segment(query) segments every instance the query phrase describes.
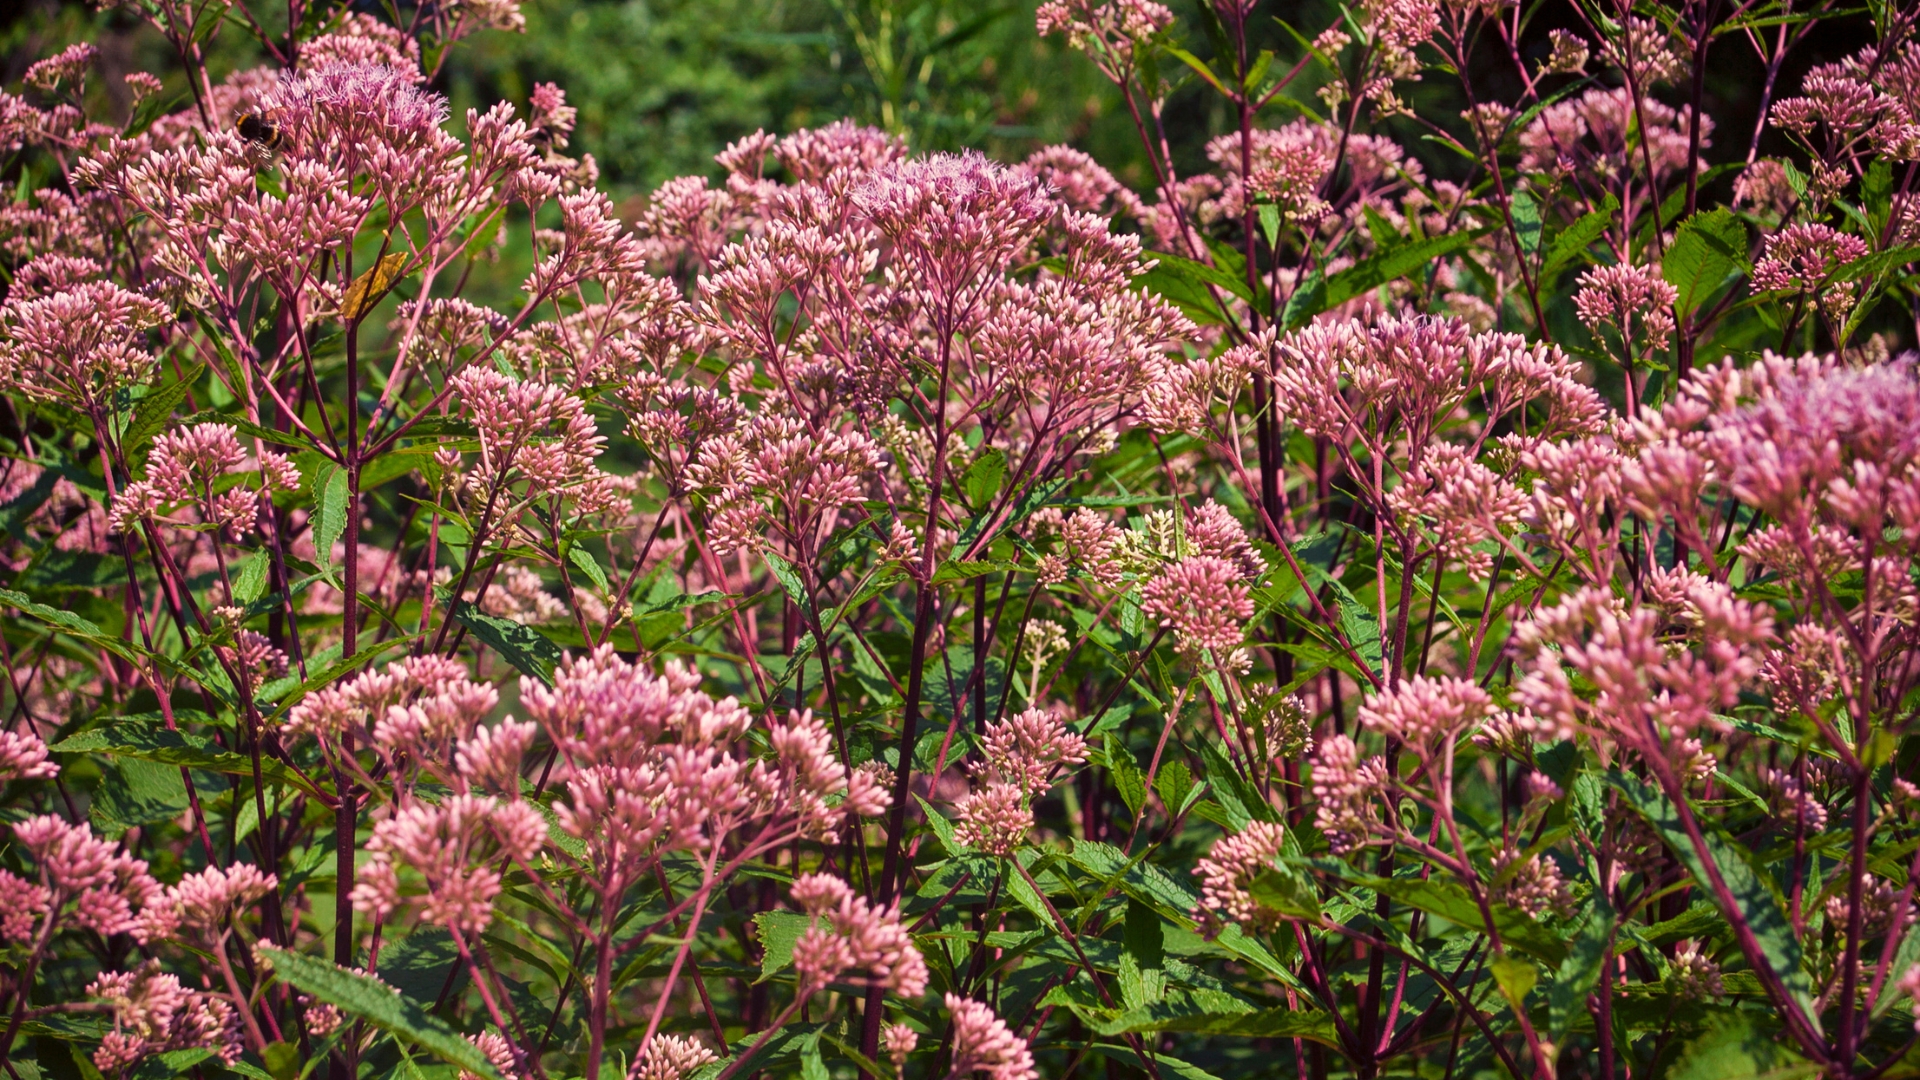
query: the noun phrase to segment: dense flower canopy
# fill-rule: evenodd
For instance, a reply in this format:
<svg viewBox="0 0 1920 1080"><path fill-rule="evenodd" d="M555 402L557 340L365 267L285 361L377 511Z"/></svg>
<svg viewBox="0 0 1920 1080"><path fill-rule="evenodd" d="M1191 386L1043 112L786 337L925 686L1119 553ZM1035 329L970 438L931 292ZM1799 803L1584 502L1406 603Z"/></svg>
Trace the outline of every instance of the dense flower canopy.
<svg viewBox="0 0 1920 1080"><path fill-rule="evenodd" d="M15 1076L328 1075L416 1074L424 1057L474 1080L895 1077L1170 1076L1713 1075L1735 1056L1763 1075L1892 1076L1916 1062L1920 365L1913 334L1920 60L1912 11L1804 12L1769 3L1578 6L1551 28L1499 1L1366 0L1262 53L1262 5L1218 0L1194 26L1138 0L1045 2L1035 19L1117 86L1151 167L1136 189L1079 148L937 154L854 120L738 139L702 174L617 205L571 142L581 115L554 84L453 116L440 64L464 36L525 27L512 0L350 11L302 1L282 16L153 0L132 6L178 63L124 78L135 119L109 121L86 42L39 59L0 100L13 194L0 210L0 522L6 852L0 855L0 1060ZM1768 71L1755 131L1717 113L1702 68L1746 47ZM1218 94L1227 124L1179 155L1165 131L1181 93ZM1788 58L1827 16L1867 44L1803 71ZM249 33L269 63L213 78L206 42ZM1426 72L1460 83L1457 115L1434 112Z"/></svg>

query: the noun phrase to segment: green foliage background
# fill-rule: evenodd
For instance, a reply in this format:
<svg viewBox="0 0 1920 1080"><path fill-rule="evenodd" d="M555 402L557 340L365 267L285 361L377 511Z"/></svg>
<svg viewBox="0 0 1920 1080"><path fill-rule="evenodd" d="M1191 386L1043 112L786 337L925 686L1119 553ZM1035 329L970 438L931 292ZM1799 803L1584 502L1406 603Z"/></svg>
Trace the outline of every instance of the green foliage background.
<svg viewBox="0 0 1920 1080"><path fill-rule="evenodd" d="M606 187L618 196L643 194L673 176L717 172L711 157L731 141L761 128L778 134L847 117L903 133L921 151L976 147L1000 158L1018 158L1043 145L1067 141L1092 153L1137 188L1149 185L1133 128L1116 91L1063 42L1037 40L1033 0L997 4L978 0L525 0L526 33L482 32L456 49L436 87L451 98L455 113L502 98L523 103L536 82L557 82L580 112L575 147L595 155ZM95 80L95 93L125 97L115 73L138 69L164 72L175 67L159 39L124 16L76 2L41 0L0 11L0 50L10 84L34 61L73 41L91 38L102 46L105 78ZM215 74L257 62L247 37L231 27L213 41Z"/></svg>

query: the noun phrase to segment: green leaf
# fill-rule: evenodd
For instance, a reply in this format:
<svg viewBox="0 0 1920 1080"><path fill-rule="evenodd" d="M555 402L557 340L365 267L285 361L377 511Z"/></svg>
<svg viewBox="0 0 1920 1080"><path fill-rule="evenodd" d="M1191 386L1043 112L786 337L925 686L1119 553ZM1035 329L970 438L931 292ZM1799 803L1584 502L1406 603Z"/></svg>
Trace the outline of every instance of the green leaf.
<svg viewBox="0 0 1920 1080"><path fill-rule="evenodd" d="M969 846L959 841L955 834L952 822L939 813L926 800L915 793L915 798L920 804L929 826L950 853L961 854L972 850Z"/></svg>
<svg viewBox="0 0 1920 1080"><path fill-rule="evenodd" d="M180 767L251 778L254 764L249 756L218 749L210 739L184 731L167 729L158 714L140 714L72 736L48 747L54 753L99 753ZM262 779L267 783L293 787L312 795L319 794L313 786L279 760L263 755L260 764ZM180 714L175 720L186 719L188 714Z"/></svg>
<svg viewBox="0 0 1920 1080"><path fill-rule="evenodd" d="M318 958L263 944L257 948L270 963L276 978L393 1036L402 1043L416 1045L446 1061L487 1080L504 1080L484 1053L444 1023L381 981L345 969Z"/></svg>
<svg viewBox="0 0 1920 1080"><path fill-rule="evenodd" d="M775 579L780 583L789 600L812 620L813 609L802 579L797 569L780 555L770 550L761 553Z"/></svg>
<svg viewBox="0 0 1920 1080"><path fill-rule="evenodd" d="M799 1075L802 1080L830 1080L830 1075L820 1051L820 1033L816 1031L802 1045L800 1055L800 1066Z"/></svg>
<svg viewBox="0 0 1920 1080"><path fill-rule="evenodd" d="M1283 864L1262 869L1249 885L1249 891L1256 902L1265 907L1293 916L1313 920L1322 916L1322 906L1318 892L1310 878L1292 865Z"/></svg>
<svg viewBox="0 0 1920 1080"><path fill-rule="evenodd" d="M149 760L129 757L121 760L101 763L103 782L96 791L88 814L97 831L107 836L117 836L130 828L176 819L190 807L180 768Z"/></svg>
<svg viewBox="0 0 1920 1080"><path fill-rule="evenodd" d="M1557 1044L1563 1044L1577 1017L1584 1015L1586 999L1597 984L1602 973L1603 962L1613 937L1614 915L1605 898L1601 894L1565 961L1559 967L1548 993L1552 1039Z"/></svg>
<svg viewBox="0 0 1920 1080"><path fill-rule="evenodd" d="M139 401L121 441L121 451L130 456L136 453L157 434L168 427L173 421L173 412L181 403L206 369L206 364L200 363L187 370L180 379L152 391Z"/></svg>
<svg viewBox="0 0 1920 1080"><path fill-rule="evenodd" d="M1252 303L1252 296L1245 282L1222 270L1172 253L1150 251L1146 256L1156 264L1134 280L1136 286L1159 296L1179 308L1190 318L1203 325L1216 325L1226 322L1211 286Z"/></svg>
<svg viewBox="0 0 1920 1080"><path fill-rule="evenodd" d="M1123 942L1125 949L1143 969L1164 968L1164 930L1161 917L1149 906L1139 901L1129 899L1123 927Z"/></svg>
<svg viewBox="0 0 1920 1080"><path fill-rule="evenodd" d="M1007 461L1004 452L997 448L990 448L971 464L961 479L960 486L968 501L968 505L977 511L986 508L1002 489L1006 474Z"/></svg>
<svg viewBox="0 0 1920 1080"><path fill-rule="evenodd" d="M1665 1080L1756 1080L1763 1077L1773 1080L1788 1080L1792 1077L1814 1075L1817 1070L1783 1047L1775 1037L1778 1025L1746 1012L1728 1009L1718 1012L1706 1030L1681 1050L1673 1065L1665 1074Z"/></svg>
<svg viewBox="0 0 1920 1080"><path fill-rule="evenodd" d="M139 662L137 653L116 636L109 636L98 626L74 613L40 604L24 594L13 590L0 589L0 604L9 605L31 616L131 662Z"/></svg>
<svg viewBox="0 0 1920 1080"><path fill-rule="evenodd" d="M1813 1005L1811 981L1803 965L1801 945L1773 892L1766 887L1750 863L1745 849L1736 841L1699 820L1707 852L1759 946L1763 959L1799 1004L1808 1020L1817 1026L1819 1016ZM1683 826L1678 810L1666 795L1642 781L1615 769L1609 773L1608 781L1621 791L1630 805L1652 824L1704 890L1712 896L1707 868Z"/></svg>
<svg viewBox="0 0 1920 1080"><path fill-rule="evenodd" d="M1216 1075L1198 1066L1162 1053L1155 1053L1148 1051L1148 1055L1155 1064L1162 1077L1174 1080L1221 1080ZM1137 1066L1140 1059L1132 1048L1107 1044L1094 1044L1091 1049L1124 1067Z"/></svg>
<svg viewBox="0 0 1920 1080"><path fill-rule="evenodd" d="M1386 879L1347 872L1343 869L1336 870L1347 881L1382 893L1397 901L1480 933L1485 933L1485 920L1479 906L1463 886L1450 880L1406 878ZM1492 903L1490 907L1495 925L1507 947L1519 950L1555 968L1565 961L1568 951L1566 943L1526 914L1504 904Z"/></svg>
<svg viewBox="0 0 1920 1080"><path fill-rule="evenodd" d="M1281 215L1277 205L1269 203L1259 205L1258 210L1260 226L1270 248L1277 248L1281 224Z"/></svg>
<svg viewBox="0 0 1920 1080"><path fill-rule="evenodd" d="M345 471L329 463L322 463L314 478L314 488L318 496L313 519L313 537L316 561L322 568L331 567L333 545L340 539L345 531L348 496L348 478Z"/></svg>
<svg viewBox="0 0 1920 1080"><path fill-rule="evenodd" d="M1335 307L1382 285L1420 271L1438 260L1467 246L1486 230L1460 230L1447 235L1418 239L1377 253L1362 261L1323 280L1312 274L1288 301L1282 319L1286 328L1293 329L1305 324L1313 316Z"/></svg>
<svg viewBox="0 0 1920 1080"><path fill-rule="evenodd" d="M19 579L21 587L40 591L63 592L95 589L119 585L125 582L125 562L123 558L81 550L62 550L49 547Z"/></svg>
<svg viewBox="0 0 1920 1080"><path fill-rule="evenodd" d="M1233 96L1220 79L1206 63L1184 49L1169 45L1163 48L1191 69L1223 96Z"/></svg>
<svg viewBox="0 0 1920 1080"><path fill-rule="evenodd" d="M1154 1032L1180 1032L1260 1038L1302 1038L1335 1046L1335 1033L1332 1023L1324 1012L1282 1006L1263 1010L1209 1011L1194 1008L1194 1003L1168 1001L1120 1012L1105 1019L1097 1019L1097 1013L1087 1018L1097 1034L1108 1036Z"/></svg>
<svg viewBox="0 0 1920 1080"><path fill-rule="evenodd" d="M1187 799L1195 787L1191 772L1186 763L1176 758L1162 761L1154 781L1154 788L1158 792L1170 815L1176 815L1186 808Z"/></svg>
<svg viewBox="0 0 1920 1080"><path fill-rule="evenodd" d="M551 686L551 671L564 659L564 650L533 627L482 613L465 601L456 601L451 609L451 617L469 629L477 639L496 651L517 669Z"/></svg>
<svg viewBox="0 0 1920 1080"><path fill-rule="evenodd" d="M1695 311L1721 289L1730 277L1738 273L1744 260L1747 241L1745 226L1724 207L1698 213L1680 224L1662 259L1661 270L1663 278L1678 291L1676 306L1683 314Z"/></svg>
<svg viewBox="0 0 1920 1080"><path fill-rule="evenodd" d="M1523 1010L1525 997L1538 982L1538 969L1528 960L1509 954L1502 954L1492 958L1489 967L1501 991L1515 1010Z"/></svg>
<svg viewBox="0 0 1920 1080"><path fill-rule="evenodd" d="M1538 203L1524 189L1513 193L1509 203L1510 213L1521 251L1530 260L1538 253L1541 247L1544 226Z"/></svg>
<svg viewBox="0 0 1920 1080"><path fill-rule="evenodd" d="M763 951L760 974L755 983L764 982L773 975L791 965L795 943L812 922L808 916L796 912L770 911L756 914L754 920L756 935Z"/></svg>
<svg viewBox="0 0 1920 1080"><path fill-rule="evenodd" d="M600 589L604 592L611 590L611 584L606 574L592 553L576 542L568 553L569 561L578 568Z"/></svg>
<svg viewBox="0 0 1920 1080"><path fill-rule="evenodd" d="M1145 802L1146 792L1144 776L1121 734L1113 731L1106 736L1105 747L1108 768L1115 785L1133 816L1138 817Z"/></svg>
<svg viewBox="0 0 1920 1080"><path fill-rule="evenodd" d="M691 1074L688 1080L712 1080L724 1071L731 1070L733 1075L745 1077L760 1072L768 1076L784 1076L793 1074L786 1064L800 1055L806 1045L822 1031L824 1025L788 1024L777 1031L749 1056L748 1052L764 1033L751 1033L729 1046L730 1056L718 1062L712 1062Z"/></svg>
<svg viewBox="0 0 1920 1080"><path fill-rule="evenodd" d="M26 541L25 524L32 516L51 496L57 483L62 477L62 472L53 468L44 468L33 484L0 507L0 527L17 540ZM16 461L12 467L17 469L23 467Z"/></svg>
<svg viewBox="0 0 1920 1080"><path fill-rule="evenodd" d="M267 1072L276 1080L292 1080L300 1074L300 1054L298 1046L282 1041L267 1044L260 1053Z"/></svg>
<svg viewBox="0 0 1920 1080"><path fill-rule="evenodd" d="M233 577L233 598L240 605L248 605L264 596L271 561L270 556L265 550L254 553L237 563Z"/></svg>
<svg viewBox="0 0 1920 1080"><path fill-rule="evenodd" d="M1278 823L1279 816L1266 799L1241 777L1222 751L1210 739L1202 739L1199 751L1207 771L1206 779L1214 798L1226 812L1236 832L1242 830L1254 819Z"/></svg>
<svg viewBox="0 0 1920 1080"><path fill-rule="evenodd" d="M1601 206L1577 219L1558 234L1549 247L1546 259L1540 271L1539 279L1543 291L1565 266L1584 255L1591 244L1603 236L1613 223L1619 208L1618 199L1609 193Z"/></svg>

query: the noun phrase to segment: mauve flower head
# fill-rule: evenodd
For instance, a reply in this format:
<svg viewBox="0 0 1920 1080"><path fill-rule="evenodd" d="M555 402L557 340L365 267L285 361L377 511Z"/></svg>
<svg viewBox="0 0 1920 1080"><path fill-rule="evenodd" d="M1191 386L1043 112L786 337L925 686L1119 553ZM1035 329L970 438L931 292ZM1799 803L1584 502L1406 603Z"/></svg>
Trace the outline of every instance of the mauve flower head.
<svg viewBox="0 0 1920 1080"><path fill-rule="evenodd" d="M385 715L388 707L410 701L414 695L447 696L464 701L492 691L473 682L464 662L430 653L390 664L381 670L364 672L347 680L316 691L297 703L288 715L285 730L291 734L306 734L329 739L336 738L350 726L364 728Z"/></svg>
<svg viewBox="0 0 1920 1080"><path fill-rule="evenodd" d="M495 864L499 858L524 864L533 858L547 837L547 823L536 808L521 800L501 801L488 796L456 795L437 805L418 803L397 810L376 824L365 848L372 855L351 892L354 909L384 920L403 907L417 907L423 922L473 933L481 932L493 921L495 900L502 889L502 877Z"/></svg>
<svg viewBox="0 0 1920 1080"><path fill-rule="evenodd" d="M959 800L956 806L957 822L954 830L956 839L961 843L993 855L1010 856L1025 840L1035 821L1027 795L1019 786L999 779L991 779Z"/></svg>
<svg viewBox="0 0 1920 1080"><path fill-rule="evenodd" d="M1283 919L1283 913L1260 904L1250 891L1251 884L1285 847L1286 831L1282 825L1261 821L1250 821L1243 830L1217 840L1208 854L1196 863L1195 874L1201 885L1201 898L1195 910L1220 913L1227 921L1258 931L1269 931Z"/></svg>
<svg viewBox="0 0 1920 1080"><path fill-rule="evenodd" d="M1185 557L1171 564L1144 586L1141 598L1141 609L1162 626L1173 630L1182 649L1192 651L1209 650L1219 655L1238 647L1244 635L1244 622L1254 614L1254 604L1240 567L1230 560L1208 554Z"/></svg>
<svg viewBox="0 0 1920 1080"><path fill-rule="evenodd" d="M973 771L1009 782L1029 796L1043 792L1051 785L1055 771L1066 766L1082 764L1087 760L1087 745L1082 737L1070 729L1058 713L1047 709L1030 708L1005 720L989 725L982 741L983 762Z"/></svg>
<svg viewBox="0 0 1920 1080"><path fill-rule="evenodd" d="M1455 678L1433 678L1417 676L1367 700L1359 711L1358 720L1363 726L1387 736L1401 739L1419 750L1431 749L1440 740L1458 737L1489 714L1494 706L1489 694L1471 681Z"/></svg>
<svg viewBox="0 0 1920 1080"><path fill-rule="evenodd" d="M174 974L161 971L157 962L150 962L130 972L103 972L86 987L86 995L109 1007L113 1025L91 1057L97 1069L115 1076L148 1056L178 1050L204 1048L228 1066L237 1061L243 1051L240 1019L224 996L187 989Z"/></svg>
<svg viewBox="0 0 1920 1080"><path fill-rule="evenodd" d="M1753 287L1760 290L1816 292L1818 304L1833 318L1843 318L1851 307L1857 287L1855 282L1834 280L1840 269L1868 255L1869 248L1862 239L1819 223L1802 223L1789 226L1767 239L1763 257L1753 270Z"/></svg>
<svg viewBox="0 0 1920 1080"><path fill-rule="evenodd" d="M1029 1046L997 1016L989 1006L948 992L944 1002L953 1022L951 1077L971 1077L983 1072L992 1080L1039 1080Z"/></svg>
<svg viewBox="0 0 1920 1080"><path fill-rule="evenodd" d="M348 63L327 61L286 77L261 102L262 112L277 125L291 149L316 158L331 154L356 159L370 159L381 151L405 153L432 145L448 117L446 100L420 88L417 69L411 72L380 63Z"/></svg>
<svg viewBox="0 0 1920 1080"><path fill-rule="evenodd" d="M1328 839L1331 850L1337 853L1350 852L1364 843L1378 822L1374 800L1386 794L1389 781L1383 758L1375 757L1363 760L1355 742L1345 734L1336 734L1325 740L1312 760L1311 792L1317 803L1315 825Z"/></svg>
<svg viewBox="0 0 1920 1080"><path fill-rule="evenodd" d="M425 73L421 71L421 54L419 42L403 31L365 12L356 11L347 13L329 33L319 35L301 47L298 60L302 70L313 71L332 66L383 66L417 84L425 82Z"/></svg>
<svg viewBox="0 0 1920 1080"><path fill-rule="evenodd" d="M24 899L43 903L45 916L54 919L70 917L77 926L108 936L132 928L135 908L150 904L160 887L149 874L146 862L123 853L115 844L94 837L88 825L70 825L52 815L38 815L13 824L14 839L36 864L45 893L16 886L10 890Z"/></svg>
<svg viewBox="0 0 1920 1080"><path fill-rule="evenodd" d="M1057 199L1070 211L1107 216L1137 214L1141 204L1138 198L1090 155L1066 145L1055 145L1043 148L1029 155L1022 164L1022 168L1048 185Z"/></svg>
<svg viewBox="0 0 1920 1080"><path fill-rule="evenodd" d="M718 1060L715 1054L699 1040L688 1036L656 1034L642 1048L628 1074L628 1080L688 1080L704 1066Z"/></svg>
<svg viewBox="0 0 1920 1080"><path fill-rule="evenodd" d="M58 54L36 62L27 69L23 80L26 84L45 91L52 91L62 82L71 83L76 94L84 90L83 82L85 72L99 55L98 47L82 41L68 47Z"/></svg>
<svg viewBox="0 0 1920 1080"><path fill-rule="evenodd" d="M51 778L60 772L60 765L48 758L48 749L44 741L30 731L0 731L0 783L10 780Z"/></svg>
<svg viewBox="0 0 1920 1080"><path fill-rule="evenodd" d="M1574 301L1580 320L1597 335L1602 325L1611 326L1620 337L1629 357L1635 354L1636 338L1652 350L1664 349L1674 328L1671 308L1678 296L1677 289L1663 279L1659 267L1619 264L1592 269L1584 275Z"/></svg>
<svg viewBox="0 0 1920 1080"><path fill-rule="evenodd" d="M863 173L907 158L907 148L904 140L875 128L859 126L850 120L840 120L820 128L796 131L772 144L771 149L777 161L800 183L818 183ZM761 145L755 142L753 150L732 150L738 160L745 161Z"/></svg>
<svg viewBox="0 0 1920 1080"><path fill-rule="evenodd" d="M134 939L146 945L174 938L185 932L192 934L195 944L204 940L200 935L216 936L225 930L229 915L258 901L277 886L277 876L264 873L251 864L236 863L226 868L212 867L184 878L152 899L142 911L133 931Z"/></svg>
<svg viewBox="0 0 1920 1080"><path fill-rule="evenodd" d="M883 1044L889 1060L893 1065L897 1073L903 1070L908 1057L918 1045L919 1033L905 1023L896 1022L888 1025L883 1032Z"/></svg>
<svg viewBox="0 0 1920 1080"><path fill-rule="evenodd" d="M849 972L860 971L901 998L912 1000L923 995L929 975L924 960L901 923L897 905L877 907L855 894L845 882L828 874L812 873L796 878L792 888L793 901L809 916L809 926L794 944L793 959L803 994L817 992Z"/></svg>
<svg viewBox="0 0 1920 1080"><path fill-rule="evenodd" d="M11 296L0 308L0 385L41 401L59 401L87 413L109 399L114 392L146 382L158 361L145 347L146 331L165 323L169 313L161 303L106 281L86 281L52 294L33 297Z"/></svg>

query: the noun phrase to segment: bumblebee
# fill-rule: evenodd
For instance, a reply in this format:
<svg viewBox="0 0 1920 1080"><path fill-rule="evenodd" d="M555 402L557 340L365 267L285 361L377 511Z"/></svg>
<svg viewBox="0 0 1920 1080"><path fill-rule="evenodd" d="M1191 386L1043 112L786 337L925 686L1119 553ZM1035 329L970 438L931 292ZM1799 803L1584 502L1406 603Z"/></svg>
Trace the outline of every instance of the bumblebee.
<svg viewBox="0 0 1920 1080"><path fill-rule="evenodd" d="M267 115L249 110L238 117L235 124L235 131L241 138L258 145L269 151L277 150L283 139L280 128Z"/></svg>

